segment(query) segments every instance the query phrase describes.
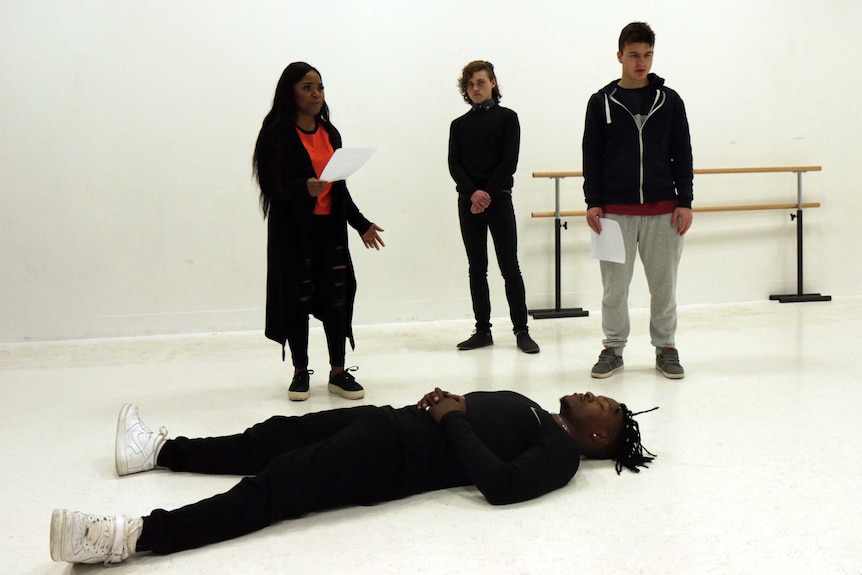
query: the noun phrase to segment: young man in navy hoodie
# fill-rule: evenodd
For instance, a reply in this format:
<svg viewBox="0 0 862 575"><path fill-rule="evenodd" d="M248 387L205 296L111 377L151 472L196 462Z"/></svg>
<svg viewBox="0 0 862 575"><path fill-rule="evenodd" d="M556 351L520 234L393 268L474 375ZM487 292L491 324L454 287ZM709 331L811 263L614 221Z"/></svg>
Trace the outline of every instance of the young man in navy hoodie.
<svg viewBox="0 0 862 575"><path fill-rule="evenodd" d="M656 352L656 369L667 378L680 379L685 375L675 343L677 320L675 292L678 266L682 252L684 235L692 226L693 168L689 129L683 101L677 93L664 85L664 79L651 73L655 34L645 22L634 22L624 27L620 35L617 57L622 67L621 78L610 83L591 96L587 109L583 142L584 189L589 227L600 235L604 218L618 222L622 231L626 256L626 263L600 262L603 286L602 319L604 348L591 372L593 378L607 378L623 369L623 353L630 331L628 296L636 252L640 255L650 292L650 337Z"/></svg>

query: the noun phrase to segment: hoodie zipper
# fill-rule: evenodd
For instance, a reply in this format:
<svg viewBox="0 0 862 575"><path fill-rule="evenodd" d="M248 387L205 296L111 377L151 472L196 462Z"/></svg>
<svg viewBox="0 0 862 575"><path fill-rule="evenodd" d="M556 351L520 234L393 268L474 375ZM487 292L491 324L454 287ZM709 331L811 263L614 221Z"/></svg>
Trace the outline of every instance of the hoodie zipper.
<svg viewBox="0 0 862 575"><path fill-rule="evenodd" d="M611 123L610 109L607 103L608 98L628 113L638 130L639 154L639 198L640 204L644 204L643 180L644 182L644 157L643 130L647 122L654 113L663 106L665 99L664 95L660 90L656 89L656 96L650 110L640 126L631 111L613 96L617 89L614 89L609 95L605 94L606 104L606 118L607 124Z"/></svg>

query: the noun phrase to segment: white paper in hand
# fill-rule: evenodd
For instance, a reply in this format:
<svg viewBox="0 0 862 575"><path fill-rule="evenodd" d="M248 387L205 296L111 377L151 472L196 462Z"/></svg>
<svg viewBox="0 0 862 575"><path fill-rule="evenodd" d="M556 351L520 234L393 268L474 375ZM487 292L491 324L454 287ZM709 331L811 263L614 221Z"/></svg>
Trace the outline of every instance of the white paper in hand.
<svg viewBox="0 0 862 575"><path fill-rule="evenodd" d="M625 263L625 247L623 242L622 233L619 224L614 220L606 218L600 218L602 233L597 235L591 228L591 258L618 263Z"/></svg>
<svg viewBox="0 0 862 575"><path fill-rule="evenodd" d="M375 152L377 148L338 148L334 153L327 164L319 178L320 180L331 182L343 180L355 173Z"/></svg>

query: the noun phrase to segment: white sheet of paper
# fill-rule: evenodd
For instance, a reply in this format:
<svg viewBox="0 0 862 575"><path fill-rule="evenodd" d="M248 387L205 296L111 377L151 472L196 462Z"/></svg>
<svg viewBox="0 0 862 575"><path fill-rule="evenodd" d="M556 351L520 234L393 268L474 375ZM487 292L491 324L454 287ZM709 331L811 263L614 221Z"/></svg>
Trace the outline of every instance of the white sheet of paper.
<svg viewBox="0 0 862 575"><path fill-rule="evenodd" d="M591 228L591 258L618 263L625 263L625 248L620 227L616 221L606 218L601 218L601 224L602 234L596 234Z"/></svg>
<svg viewBox="0 0 862 575"><path fill-rule="evenodd" d="M320 180L331 182L343 180L355 173L375 152L377 148L338 148L334 153L327 164L319 178Z"/></svg>

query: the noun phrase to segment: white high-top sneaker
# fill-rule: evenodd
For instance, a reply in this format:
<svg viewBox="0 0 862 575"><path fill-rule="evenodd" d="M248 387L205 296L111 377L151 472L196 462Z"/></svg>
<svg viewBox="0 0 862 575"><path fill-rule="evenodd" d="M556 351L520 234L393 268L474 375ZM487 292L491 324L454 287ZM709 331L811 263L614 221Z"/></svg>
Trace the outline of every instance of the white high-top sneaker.
<svg viewBox="0 0 862 575"><path fill-rule="evenodd" d="M162 426L157 434L148 429L139 416L137 407L131 404L125 404L121 409L118 419L116 435L115 452L115 460L117 473L121 476L150 470L155 467L158 454L162 446L167 439L167 430Z"/></svg>
<svg viewBox="0 0 862 575"><path fill-rule="evenodd" d="M54 509L52 516L50 535L50 552L52 560L57 562L84 563L118 563L126 559L134 551L143 526L143 519L123 516L100 516L62 509Z"/></svg>

